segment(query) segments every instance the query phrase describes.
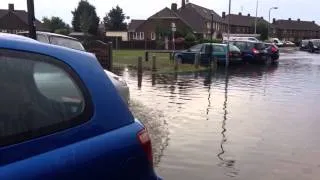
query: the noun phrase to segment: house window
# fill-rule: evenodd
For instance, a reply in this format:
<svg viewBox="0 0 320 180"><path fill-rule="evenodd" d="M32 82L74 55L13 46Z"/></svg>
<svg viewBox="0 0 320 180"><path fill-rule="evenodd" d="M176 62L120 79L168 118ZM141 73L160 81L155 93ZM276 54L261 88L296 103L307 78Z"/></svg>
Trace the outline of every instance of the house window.
<svg viewBox="0 0 320 180"><path fill-rule="evenodd" d="M138 32L135 32L133 35L133 39L136 40L138 40Z"/></svg>
<svg viewBox="0 0 320 180"><path fill-rule="evenodd" d="M144 32L140 32L140 40L144 40Z"/></svg>
<svg viewBox="0 0 320 180"><path fill-rule="evenodd" d="M156 33L155 32L151 32L151 40L156 40Z"/></svg>

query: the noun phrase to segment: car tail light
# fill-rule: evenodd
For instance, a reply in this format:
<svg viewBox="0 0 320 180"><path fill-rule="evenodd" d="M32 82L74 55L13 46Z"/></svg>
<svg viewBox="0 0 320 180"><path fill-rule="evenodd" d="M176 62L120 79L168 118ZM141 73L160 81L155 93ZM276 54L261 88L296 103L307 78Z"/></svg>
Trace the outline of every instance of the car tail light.
<svg viewBox="0 0 320 180"><path fill-rule="evenodd" d="M151 140L148 133L146 129L144 127L144 129L140 131L137 135L139 141L143 149L147 156L151 166L153 166L153 160L152 149Z"/></svg>
<svg viewBox="0 0 320 180"><path fill-rule="evenodd" d="M252 51L254 54L259 54L259 51L257 49L253 48Z"/></svg>
<svg viewBox="0 0 320 180"><path fill-rule="evenodd" d="M271 50L273 52L277 52L277 49L274 47L272 47Z"/></svg>

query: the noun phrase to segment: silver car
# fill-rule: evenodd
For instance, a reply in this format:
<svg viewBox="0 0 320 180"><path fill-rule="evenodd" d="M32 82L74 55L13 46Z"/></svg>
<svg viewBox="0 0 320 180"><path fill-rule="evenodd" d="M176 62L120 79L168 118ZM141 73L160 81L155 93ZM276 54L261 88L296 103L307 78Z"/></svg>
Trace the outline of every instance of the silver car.
<svg viewBox="0 0 320 180"><path fill-rule="evenodd" d="M38 31L36 32L37 36L37 40L41 42L56 45L65 47L78 50L85 51L85 49L81 43L80 41L75 38L58 34L45 32ZM105 70L105 71L107 75L111 80L118 92L126 103L129 103L130 97L129 87L128 87L126 82L119 76L109 71ZM19 35L27 36L30 34L27 32L20 32Z"/></svg>

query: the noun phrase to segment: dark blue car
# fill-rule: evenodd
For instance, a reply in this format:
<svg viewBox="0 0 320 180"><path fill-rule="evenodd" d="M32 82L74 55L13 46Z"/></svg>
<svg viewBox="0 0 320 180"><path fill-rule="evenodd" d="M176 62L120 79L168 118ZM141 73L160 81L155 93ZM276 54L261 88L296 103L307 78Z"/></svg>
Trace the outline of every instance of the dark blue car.
<svg viewBox="0 0 320 180"><path fill-rule="evenodd" d="M28 38L0 33L0 84L1 88L0 99L1 106L0 111L0 180L15 179L136 179L154 180L159 179L155 173L153 167L151 144L148 133L142 124L134 118L100 65L94 55L88 53L38 42Z"/></svg>
<svg viewBox="0 0 320 180"><path fill-rule="evenodd" d="M266 46L266 44L262 42L252 41L230 41L230 44L237 46L241 51L242 55L243 61L251 63L267 64L268 65L272 63L276 63L278 59L277 58L273 59L272 58L272 53L274 52L269 51L268 46Z"/></svg>
<svg viewBox="0 0 320 180"><path fill-rule="evenodd" d="M227 49L227 45L225 44L209 43L205 43L203 44L199 44L181 52L176 53L175 56L176 59L180 59L181 63L186 64L193 64L197 53L200 57L199 58L200 64L204 65L208 65L210 62L210 58L216 59L219 64L225 64L226 60ZM236 46L232 45L230 45L230 51L229 53L230 63L237 63L242 62L241 52Z"/></svg>

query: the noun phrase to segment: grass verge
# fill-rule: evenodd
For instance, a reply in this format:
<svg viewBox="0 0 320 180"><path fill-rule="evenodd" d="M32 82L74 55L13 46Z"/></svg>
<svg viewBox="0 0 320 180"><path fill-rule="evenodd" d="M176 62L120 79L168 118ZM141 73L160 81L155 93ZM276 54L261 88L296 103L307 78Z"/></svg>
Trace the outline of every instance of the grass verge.
<svg viewBox="0 0 320 180"><path fill-rule="evenodd" d="M152 56L155 55L157 59L156 63L157 71L156 73L159 73L188 72L203 71L208 69L205 67L201 67L197 68L196 69L194 65L186 64L180 64L179 69L176 71L174 68L174 62L169 58L169 54L165 53L150 53L149 56L149 60L148 62L144 60L145 56L145 51L143 50L114 50L113 53L113 62L114 66L119 67L125 66L133 68L137 68L138 58L139 56L143 57L143 63L142 65L144 70L152 70Z"/></svg>

